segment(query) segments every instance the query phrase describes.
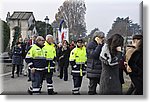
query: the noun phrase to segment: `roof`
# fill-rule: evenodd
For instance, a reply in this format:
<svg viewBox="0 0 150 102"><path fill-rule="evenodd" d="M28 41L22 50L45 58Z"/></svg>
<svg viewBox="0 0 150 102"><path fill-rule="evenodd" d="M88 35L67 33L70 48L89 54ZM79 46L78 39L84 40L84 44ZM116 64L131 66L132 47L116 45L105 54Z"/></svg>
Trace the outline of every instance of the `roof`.
<svg viewBox="0 0 150 102"><path fill-rule="evenodd" d="M32 14L33 16L33 12L23 12L17 11L19 12L15 12L11 15L10 19L14 19L14 20L18 19L27 20L29 19Z"/></svg>

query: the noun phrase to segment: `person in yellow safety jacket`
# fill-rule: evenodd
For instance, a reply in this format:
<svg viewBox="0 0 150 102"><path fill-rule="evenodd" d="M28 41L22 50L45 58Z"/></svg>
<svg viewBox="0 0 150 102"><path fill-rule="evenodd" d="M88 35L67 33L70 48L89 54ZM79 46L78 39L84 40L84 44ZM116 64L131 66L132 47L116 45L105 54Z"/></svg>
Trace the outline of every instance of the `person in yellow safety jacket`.
<svg viewBox="0 0 150 102"><path fill-rule="evenodd" d="M54 43L53 36L51 35L47 35L46 38L46 40L44 44L46 46L42 47L44 48L45 51L46 49L46 56L47 64L46 68L44 72L44 77L45 77L47 82L47 86L48 94L50 95L57 94L57 92L54 92L53 87L53 80L52 79L53 73L55 69L54 70L55 66L56 52L55 44Z"/></svg>
<svg viewBox="0 0 150 102"><path fill-rule="evenodd" d="M72 94L76 95L80 95L80 92L79 91L82 83L82 79L83 77L86 73L86 60L87 62L86 49L84 45L83 47L83 41L82 39L78 39L77 42L77 47L75 48L71 51L69 60L72 67L72 71L71 73L73 77L73 81L74 87L72 91Z"/></svg>
<svg viewBox="0 0 150 102"><path fill-rule="evenodd" d="M32 95L33 94L40 94L40 84L42 77L44 71L46 66L46 61L45 52L47 52L43 49L45 40L44 39L42 36L38 36L36 39L36 42L30 49L27 53L25 60L27 63L31 71L31 77L32 85L30 88L29 86L28 93Z"/></svg>

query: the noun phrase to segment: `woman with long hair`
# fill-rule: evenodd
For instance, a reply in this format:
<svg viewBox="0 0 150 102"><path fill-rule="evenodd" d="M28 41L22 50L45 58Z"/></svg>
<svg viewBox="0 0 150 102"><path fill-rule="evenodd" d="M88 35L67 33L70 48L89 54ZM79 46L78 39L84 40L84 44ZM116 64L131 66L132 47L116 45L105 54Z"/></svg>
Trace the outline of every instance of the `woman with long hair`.
<svg viewBox="0 0 150 102"><path fill-rule="evenodd" d="M119 73L120 63L119 63L122 57L122 52L123 44L124 40L122 36L118 34L115 34L113 35L108 39L106 44L103 46L101 54L100 53L100 58L102 62L102 71L100 81L100 94L103 95L113 95L118 94L118 95L122 94L122 86L120 80Z"/></svg>
<svg viewBox="0 0 150 102"><path fill-rule="evenodd" d="M68 70L69 62L70 50L68 42L65 40L62 42L62 46L59 48L58 49L58 54L57 52L58 56L57 54L60 71L60 79L62 79L64 75L64 81L68 81Z"/></svg>

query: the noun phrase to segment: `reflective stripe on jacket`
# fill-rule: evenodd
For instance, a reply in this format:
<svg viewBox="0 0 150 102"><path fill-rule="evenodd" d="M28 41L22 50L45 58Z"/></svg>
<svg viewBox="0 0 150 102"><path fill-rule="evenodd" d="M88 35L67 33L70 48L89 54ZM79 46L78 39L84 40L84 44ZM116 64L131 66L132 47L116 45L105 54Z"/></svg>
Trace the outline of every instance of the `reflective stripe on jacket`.
<svg viewBox="0 0 150 102"><path fill-rule="evenodd" d="M85 64L85 63L87 60L86 52L86 48L83 46L84 47L80 48L77 47L72 50L70 54L70 58L69 58L72 68L72 75L81 76L85 75L86 72L85 67L86 69Z"/></svg>
<svg viewBox="0 0 150 102"><path fill-rule="evenodd" d="M43 48L46 52L45 56L47 61L47 64L46 67L47 65L46 70L47 68L49 73L50 71L50 69L54 69L55 65L54 58L56 57L56 53L55 44L49 44L46 40L44 44L45 46Z"/></svg>
<svg viewBox="0 0 150 102"><path fill-rule="evenodd" d="M25 59L29 67L31 68L35 67L33 68L40 68L44 69L46 67L46 63L45 50L42 48L41 48L35 44L34 44L28 52L26 56L26 59Z"/></svg>

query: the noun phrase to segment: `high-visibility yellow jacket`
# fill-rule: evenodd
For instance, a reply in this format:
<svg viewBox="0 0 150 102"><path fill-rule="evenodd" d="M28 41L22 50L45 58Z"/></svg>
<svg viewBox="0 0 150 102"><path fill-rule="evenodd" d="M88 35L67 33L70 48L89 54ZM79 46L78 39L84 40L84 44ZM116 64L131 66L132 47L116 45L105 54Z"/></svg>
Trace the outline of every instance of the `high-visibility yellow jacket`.
<svg viewBox="0 0 150 102"><path fill-rule="evenodd" d="M78 48L78 47L75 48L71 51L69 60L72 67L72 75L78 76L82 76L85 75L86 72L85 67L86 69L86 64L85 64L87 60L86 51L86 49L84 45L82 48Z"/></svg>
<svg viewBox="0 0 150 102"><path fill-rule="evenodd" d="M56 51L55 44L49 44L46 40L44 44L45 46L43 48L46 52L45 56L47 61L47 67L45 68L51 68L49 69L48 70L49 73L50 69L54 69L55 65L54 59L56 58Z"/></svg>
<svg viewBox="0 0 150 102"><path fill-rule="evenodd" d="M32 68L34 67L35 68L38 70L44 70L46 66L46 56L45 58L46 51L42 48L35 44L30 48L30 49L27 54L25 59L29 67Z"/></svg>

